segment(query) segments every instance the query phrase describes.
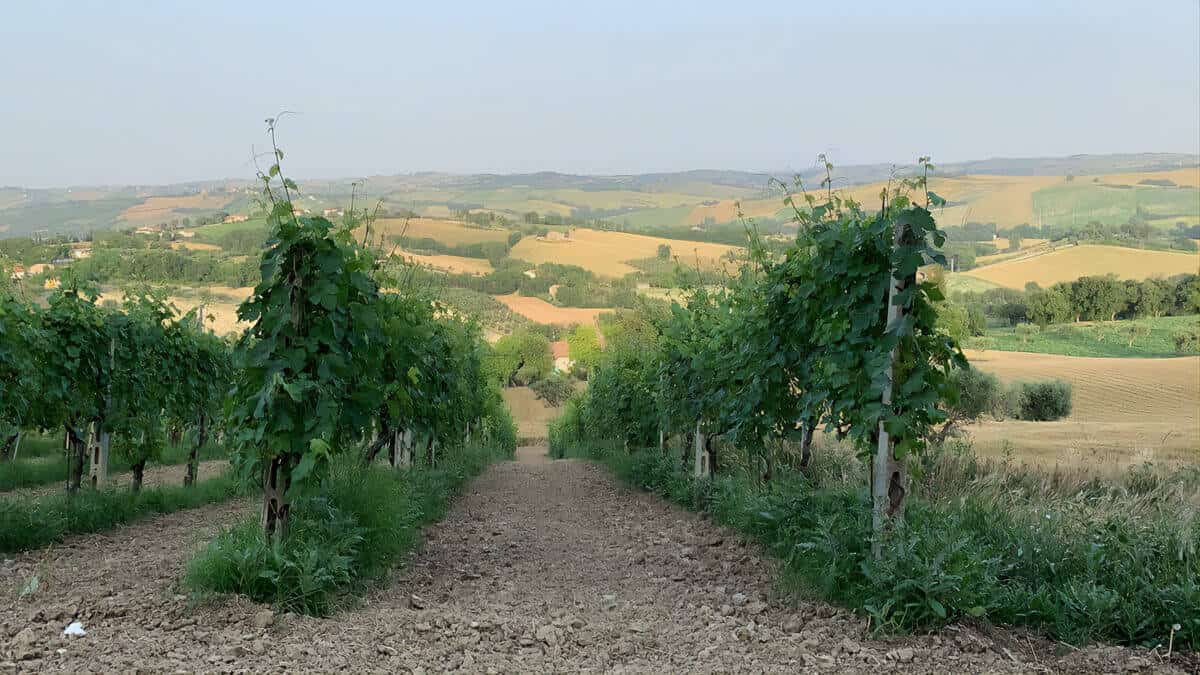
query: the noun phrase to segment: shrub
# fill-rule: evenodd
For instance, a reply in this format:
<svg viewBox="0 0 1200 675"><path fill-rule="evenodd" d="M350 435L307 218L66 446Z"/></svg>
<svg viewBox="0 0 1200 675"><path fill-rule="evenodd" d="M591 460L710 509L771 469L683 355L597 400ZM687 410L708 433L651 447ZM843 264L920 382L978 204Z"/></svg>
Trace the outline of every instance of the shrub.
<svg viewBox="0 0 1200 675"><path fill-rule="evenodd" d="M1001 386L996 376L976 368L956 369L951 376L959 394L958 400L950 406L951 415L962 421L974 421L986 414L992 414L996 409L1000 398Z"/></svg>
<svg viewBox="0 0 1200 675"><path fill-rule="evenodd" d="M1019 383L1017 400L1018 418L1029 421L1052 421L1068 416L1072 409L1072 388L1069 383L1061 380Z"/></svg>
<svg viewBox="0 0 1200 675"><path fill-rule="evenodd" d="M1030 337L1038 335L1041 331L1040 326L1036 324L1022 323L1015 326L1015 333L1020 337L1022 345L1026 345Z"/></svg>
<svg viewBox="0 0 1200 675"><path fill-rule="evenodd" d="M574 392L574 387L570 380L556 373L550 376L532 383L530 387L535 393L538 399L542 400L551 407L558 407L571 397Z"/></svg>
<svg viewBox="0 0 1200 675"><path fill-rule="evenodd" d="M1177 353L1184 355L1195 354L1200 353L1200 329L1193 328L1180 330L1173 333L1172 337Z"/></svg>

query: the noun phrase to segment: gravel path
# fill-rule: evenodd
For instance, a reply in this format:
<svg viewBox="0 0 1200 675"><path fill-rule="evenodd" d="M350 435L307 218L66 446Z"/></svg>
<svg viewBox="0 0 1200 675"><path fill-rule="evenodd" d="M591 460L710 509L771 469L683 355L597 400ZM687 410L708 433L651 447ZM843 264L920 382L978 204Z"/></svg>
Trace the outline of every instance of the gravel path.
<svg viewBox="0 0 1200 675"><path fill-rule="evenodd" d="M275 614L240 598L217 598L194 606L179 592L178 579L191 550L220 527L253 508L247 500L157 518L102 535L79 537L63 548L26 554L3 563L0 630L8 641L0 667L36 670L298 670L522 672L567 671L666 672L809 672L813 671L1002 672L1073 672L1170 671L1157 656L1112 647L1073 651L1025 634L955 626L932 635L880 640L865 637L865 620L845 611L774 594L773 565L735 535L653 497L620 488L603 468L580 461L547 461L543 449L522 448L517 461L494 465L459 499L445 521L429 530L425 545L391 583L330 620ZM60 631L75 616L89 632L85 638L63 638ZM18 599L19 591L36 572L42 583L32 598Z"/></svg>

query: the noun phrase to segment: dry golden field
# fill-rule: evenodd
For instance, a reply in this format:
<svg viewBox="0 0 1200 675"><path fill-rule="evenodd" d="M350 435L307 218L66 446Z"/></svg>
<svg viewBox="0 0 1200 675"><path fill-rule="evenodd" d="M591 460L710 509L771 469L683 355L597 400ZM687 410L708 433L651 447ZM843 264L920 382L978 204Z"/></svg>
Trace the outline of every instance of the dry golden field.
<svg viewBox="0 0 1200 675"><path fill-rule="evenodd" d="M529 237L523 238L511 251L511 257L522 259L535 264L550 263L577 265L605 277L620 277L636 271L627 261L654 257L660 244L671 246L671 252L685 264L692 265L698 258L702 266L716 266L728 252L741 250L727 245L667 239L633 234L576 228L571 230L569 240L547 241Z"/></svg>
<svg viewBox="0 0 1200 675"><path fill-rule="evenodd" d="M512 311L540 324L552 324L564 326L579 324L592 324L601 313L610 312L614 310L601 308L586 308L558 307L537 297L527 297L515 294L493 296L496 300L504 304Z"/></svg>
<svg viewBox="0 0 1200 675"><path fill-rule="evenodd" d="M195 241L176 241L171 244L171 249L182 250L205 251L219 251L222 247L213 244Z"/></svg>
<svg viewBox="0 0 1200 675"><path fill-rule="evenodd" d="M1101 181L1107 183L1133 185L1147 179L1164 180L1170 180L1180 186L1200 187L1200 167L1192 167L1172 170L1128 173L1108 174L1100 176Z"/></svg>
<svg viewBox="0 0 1200 675"><path fill-rule="evenodd" d="M253 292L252 288L239 288L214 286L195 290L184 295L168 295L168 301L175 306L181 315L190 311L201 303L201 291L207 292L211 298L205 303L206 325L209 330L219 335L238 333L246 329L248 324L237 321L237 306ZM112 301L119 304L123 301L124 293L119 290L105 290L99 297L99 302Z"/></svg>
<svg viewBox="0 0 1200 675"><path fill-rule="evenodd" d="M1027 282L1033 281L1045 287L1059 282L1072 281L1082 276L1112 274L1123 279L1142 279L1200 272L1200 256L1192 253L1147 250L1101 245L1080 245L1056 250L1050 253L1029 258L1005 261L967 271L966 275L1011 288L1022 289Z"/></svg>
<svg viewBox="0 0 1200 675"><path fill-rule="evenodd" d="M159 222L182 216L175 213L175 209L220 209L230 202L230 198L226 195L211 195L207 193L202 193L196 195L165 197L149 197L142 203L131 207L122 212L120 218L130 224L142 224Z"/></svg>
<svg viewBox="0 0 1200 675"><path fill-rule="evenodd" d="M710 206L700 205L694 207L687 217L686 224L693 225L702 224L707 217L711 217L718 223L736 220L738 215L738 200L727 199ZM758 199L741 201L741 210L744 217L753 218L772 217L786 206L782 201L782 197L774 197L767 199Z"/></svg>
<svg viewBox="0 0 1200 675"><path fill-rule="evenodd" d="M423 266L452 273L464 273L478 275L484 275L494 270L488 259L445 255L424 255L411 253L397 249L396 254L407 260L414 262Z"/></svg>
<svg viewBox="0 0 1200 675"><path fill-rule="evenodd" d="M509 231L498 229L488 229L464 225L461 221L432 218L413 218L411 219L380 219L375 224L375 231L389 238L403 233L406 238L416 239L429 238L447 245L453 245L480 243L492 241L506 241Z"/></svg>
<svg viewBox="0 0 1200 675"><path fill-rule="evenodd" d="M562 407L549 407L541 400L536 398L535 394L529 387L510 387L503 389L502 395L518 427L518 437L525 439L546 439L548 432L548 424L561 413Z"/></svg>
<svg viewBox="0 0 1200 675"><path fill-rule="evenodd" d="M1004 382L1062 379L1071 383L1074 390L1073 413L1066 419L1053 422L993 421L968 427L976 448L983 454L997 457L1009 452L1016 460L1043 465L1055 465L1113 470L1148 461L1177 464L1200 462L1200 357L1152 359L1128 358L1087 358L1017 352L968 351L967 356L974 367L995 374Z"/></svg>

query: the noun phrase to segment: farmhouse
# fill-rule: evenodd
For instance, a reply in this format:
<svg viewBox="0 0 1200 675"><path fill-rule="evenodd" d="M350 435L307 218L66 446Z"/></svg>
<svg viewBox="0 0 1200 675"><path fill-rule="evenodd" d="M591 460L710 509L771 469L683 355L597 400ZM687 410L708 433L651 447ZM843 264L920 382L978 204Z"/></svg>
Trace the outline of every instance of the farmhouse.
<svg viewBox="0 0 1200 675"><path fill-rule="evenodd" d="M242 222L248 220L248 216L244 214L232 214L224 217L222 222L226 224Z"/></svg>
<svg viewBox="0 0 1200 675"><path fill-rule="evenodd" d="M25 267L21 265L15 265L12 270L10 278L14 280L24 278L27 272Z"/></svg>
<svg viewBox="0 0 1200 675"><path fill-rule="evenodd" d="M91 256L92 252L91 244L73 244L70 253L70 257L77 260L87 258Z"/></svg>
<svg viewBox="0 0 1200 675"><path fill-rule="evenodd" d="M54 268L51 264L40 263L31 265L28 268L28 275L32 276L40 274Z"/></svg>
<svg viewBox="0 0 1200 675"><path fill-rule="evenodd" d="M531 269L532 270L525 270L523 273L524 276L531 279L536 279L537 275L536 271Z"/></svg>
<svg viewBox="0 0 1200 675"><path fill-rule="evenodd" d="M574 363L569 356L569 344L565 341L557 341L550 344L552 358L554 365L555 372L569 372Z"/></svg>

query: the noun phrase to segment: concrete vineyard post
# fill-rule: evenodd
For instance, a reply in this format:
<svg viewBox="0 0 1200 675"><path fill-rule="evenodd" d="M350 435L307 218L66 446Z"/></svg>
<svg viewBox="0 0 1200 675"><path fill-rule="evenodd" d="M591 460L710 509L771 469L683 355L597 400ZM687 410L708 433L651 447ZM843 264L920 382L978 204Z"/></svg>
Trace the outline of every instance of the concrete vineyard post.
<svg viewBox="0 0 1200 675"><path fill-rule="evenodd" d="M92 487L98 489L107 484L110 443L111 437L109 432L100 432L98 440L89 444L90 462L90 469L89 476Z"/></svg>
<svg viewBox="0 0 1200 675"><path fill-rule="evenodd" d="M872 554L878 560L882 554L882 539L887 519L896 513L903 502L906 476L903 464L896 460L894 452L895 439L888 433L883 420L880 420L877 432L878 440L873 462L871 487L872 493L872 523L873 529ZM903 317L903 311L894 301L911 280L897 278L893 272L887 299L887 333L893 335ZM886 367L887 371L881 397L882 407L886 414L892 407L895 370L899 347L898 343L892 347ZM898 223L894 225L894 248L898 248L904 236L904 227Z"/></svg>
<svg viewBox="0 0 1200 675"><path fill-rule="evenodd" d="M399 463L400 467L406 469L410 467L412 463L412 455L414 436L413 432L411 428L407 428L402 432L400 440L401 442L401 450Z"/></svg>
<svg viewBox="0 0 1200 675"><path fill-rule="evenodd" d="M400 468L403 463L402 453L404 452L403 445L404 431L398 428L392 432L393 437L390 443L389 454L390 465L394 469Z"/></svg>
<svg viewBox="0 0 1200 675"><path fill-rule="evenodd" d="M703 477L707 475L709 466L706 455L706 448L705 437L701 429L701 422L697 421L694 439L694 468L693 475L698 478Z"/></svg>

